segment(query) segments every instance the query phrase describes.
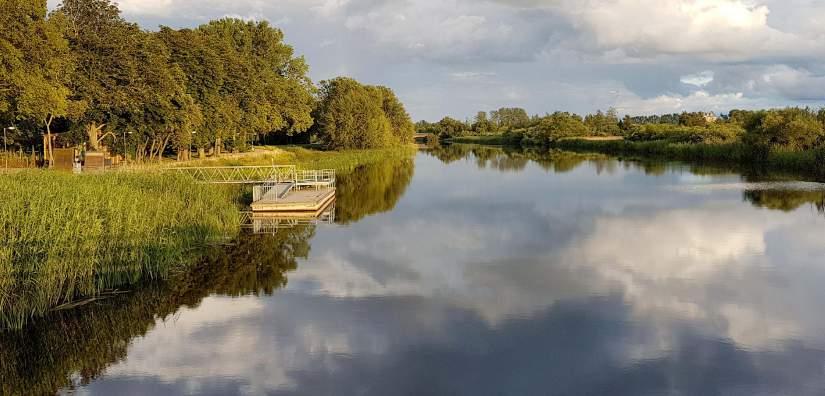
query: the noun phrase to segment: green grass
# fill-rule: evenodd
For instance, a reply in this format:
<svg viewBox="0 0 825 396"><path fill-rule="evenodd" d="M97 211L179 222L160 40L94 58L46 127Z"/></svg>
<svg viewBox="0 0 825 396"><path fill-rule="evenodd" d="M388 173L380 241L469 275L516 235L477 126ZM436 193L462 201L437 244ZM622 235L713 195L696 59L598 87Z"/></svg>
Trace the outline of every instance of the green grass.
<svg viewBox="0 0 825 396"><path fill-rule="evenodd" d="M471 136L456 137L449 139L449 143L470 144L493 145L503 145L507 144L507 142L503 135L469 135Z"/></svg>
<svg viewBox="0 0 825 396"><path fill-rule="evenodd" d="M199 185L181 176L141 172L124 172L81 176L49 171L26 171L0 177L0 304L0 327L20 328L30 317L41 315L57 306L150 279L164 279L170 272L188 265L200 259L200 249L216 239L236 234L238 230L238 213L234 203L235 190Z"/></svg>
<svg viewBox="0 0 825 396"><path fill-rule="evenodd" d="M575 151L590 151L619 156L629 156L684 161L735 164L742 167L759 167L771 170L784 171L821 178L825 178L825 151L787 151L775 150L765 157L757 157L749 147L741 143L715 144L708 144L670 143L661 141L643 142L617 141L590 141L578 139L558 141L553 146L560 149Z"/></svg>
<svg viewBox="0 0 825 396"><path fill-rule="evenodd" d="M182 165L189 167L238 166L294 165L302 169L334 169L341 173L348 173L360 166L395 159L411 158L416 153L416 148L410 145L393 148L382 149L327 151L297 146L261 147L256 148L256 152L240 156L228 156L224 158L210 159L188 162Z"/></svg>
<svg viewBox="0 0 825 396"><path fill-rule="evenodd" d="M29 170L0 175L0 328L20 328L32 317L40 316L57 307L119 288L126 288L147 280L167 279L171 272L185 269L192 264L201 261L203 248L218 239L236 236L239 228L238 207L243 201L246 190L230 186L211 186L198 184L184 176L159 171L167 166L153 164L130 168L125 171L80 176L67 173ZM324 151L303 147L260 147L255 153L184 163L183 166L235 166L292 164L305 169L335 169L342 174L350 173L359 166L383 162L392 159L409 159L417 152L414 146L375 150Z"/></svg>

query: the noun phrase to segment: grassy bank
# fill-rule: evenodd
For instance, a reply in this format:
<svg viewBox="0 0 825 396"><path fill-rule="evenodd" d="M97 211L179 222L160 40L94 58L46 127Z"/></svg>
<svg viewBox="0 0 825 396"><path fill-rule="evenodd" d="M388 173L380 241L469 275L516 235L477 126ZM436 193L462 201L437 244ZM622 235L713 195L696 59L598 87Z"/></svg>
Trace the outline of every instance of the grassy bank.
<svg viewBox="0 0 825 396"><path fill-rule="evenodd" d="M228 155L222 158L217 158L188 162L181 165L188 167L239 166L294 165L302 169L334 169L341 173L348 173L359 166L381 162L387 160L409 158L415 155L416 148L412 145L383 149L357 150L325 151L299 146L269 147L257 147L255 152L241 155Z"/></svg>
<svg viewBox="0 0 825 396"><path fill-rule="evenodd" d="M469 144L494 145L504 145L508 143L503 135L469 135L471 136L456 137L446 140L450 143Z"/></svg>
<svg viewBox="0 0 825 396"><path fill-rule="evenodd" d="M29 317L40 315L58 306L145 280L165 278L169 273L200 259L198 249L214 239L237 233L238 217L232 190L200 185L176 175L136 172L80 176L48 171L27 171L0 177L0 309L0 327L21 327Z"/></svg>
<svg viewBox="0 0 825 396"><path fill-rule="evenodd" d="M244 200L244 189L197 184L184 176L157 171L170 165L148 164L122 172L83 175L46 171L22 171L0 176L0 316L0 327L20 328L30 317L39 316L59 306L66 306L117 288L126 288L146 280L166 279L171 272L182 270L202 259L201 248L218 238L238 235L238 204ZM254 152L174 165L183 166L237 166L290 164L307 169L335 169L343 175L363 165L374 164L392 159L410 159L417 151L412 145L390 149L339 151L321 151L302 147L260 148Z"/></svg>
<svg viewBox="0 0 825 396"><path fill-rule="evenodd" d="M589 151L615 155L685 161L734 164L743 167L759 167L772 170L791 172L825 179L825 151L785 151L775 150L770 152L767 156L756 159L751 148L741 143L719 144L681 144L658 141L648 142L634 142L617 140L613 141L598 141L575 139L558 141L553 144L554 148L573 151Z"/></svg>

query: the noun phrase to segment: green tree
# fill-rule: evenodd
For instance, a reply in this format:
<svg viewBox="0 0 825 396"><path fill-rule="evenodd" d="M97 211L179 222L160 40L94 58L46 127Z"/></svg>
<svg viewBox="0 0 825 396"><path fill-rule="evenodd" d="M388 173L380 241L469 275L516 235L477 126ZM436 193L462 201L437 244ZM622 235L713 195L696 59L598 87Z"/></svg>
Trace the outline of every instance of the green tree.
<svg viewBox="0 0 825 396"><path fill-rule="evenodd" d="M683 112L679 117L679 124L683 126L694 127L703 127L708 125L709 123L705 114L700 112Z"/></svg>
<svg viewBox="0 0 825 396"><path fill-rule="evenodd" d="M461 121L454 119L450 117L445 117L438 122L439 128L439 134L441 138L449 138L463 135L468 129L467 125Z"/></svg>
<svg viewBox="0 0 825 396"><path fill-rule="evenodd" d="M74 64L69 52L68 42L63 38L64 20L59 16L47 19L47 6L45 0L17 0L0 2L0 23L3 27L0 31L0 52L2 56L0 63L0 114L9 121L20 120L32 120L44 127L47 136L45 149L51 164L53 160L51 143L52 139L51 127L55 118L67 115L74 107L69 98L69 90L66 85Z"/></svg>
<svg viewBox="0 0 825 396"><path fill-rule="evenodd" d="M381 86L368 88L374 90L376 95L380 95L383 112L389 122L392 135L397 144L408 144L413 142L413 136L415 132L415 126L405 108L393 91L389 88Z"/></svg>
<svg viewBox="0 0 825 396"><path fill-rule="evenodd" d="M489 121L487 113L483 111L479 111L476 116L473 123L471 128L474 133L479 134L484 134L494 132L493 124Z"/></svg>
<svg viewBox="0 0 825 396"><path fill-rule="evenodd" d="M291 134L304 132L314 123L311 114L313 106L313 85L307 76L308 68L303 58L294 56L294 50L283 42L283 33L266 22L248 22L237 19L222 19L199 27L207 43L211 44L218 53L224 68L224 80L220 90L220 95L230 100L221 106L221 115L229 130L233 131L232 145L243 150L255 135L265 135L273 132Z"/></svg>
<svg viewBox="0 0 825 396"><path fill-rule="evenodd" d="M540 144L546 144L558 140L569 137L587 136L590 132L589 128L585 125L581 117L577 115L565 112L556 112L541 119L538 124L528 129L525 136L527 143Z"/></svg>
<svg viewBox="0 0 825 396"><path fill-rule="evenodd" d="M595 114L587 115L584 121L585 125L589 128L592 133L596 135L607 136L612 136L616 135L620 132L618 116L616 110L611 108L606 114L600 110Z"/></svg>
<svg viewBox="0 0 825 396"><path fill-rule="evenodd" d="M524 109L520 108L501 108L491 112L490 117L491 121L499 130L503 129L507 130L517 128L522 128L527 126L530 122L530 117Z"/></svg>
<svg viewBox="0 0 825 396"><path fill-rule="evenodd" d="M825 143L825 129L816 112L810 109L792 108L764 111L755 115L746 127L747 131L744 139L746 143L755 148L759 148L763 151L779 148L796 151L813 149Z"/></svg>
<svg viewBox="0 0 825 396"><path fill-rule="evenodd" d="M384 98L378 92L367 87L350 78L339 77L335 79L321 82L318 105L315 114L317 138L326 146L333 149L350 148L358 149L384 147L392 144L392 136L391 125L385 114L382 106Z"/></svg>

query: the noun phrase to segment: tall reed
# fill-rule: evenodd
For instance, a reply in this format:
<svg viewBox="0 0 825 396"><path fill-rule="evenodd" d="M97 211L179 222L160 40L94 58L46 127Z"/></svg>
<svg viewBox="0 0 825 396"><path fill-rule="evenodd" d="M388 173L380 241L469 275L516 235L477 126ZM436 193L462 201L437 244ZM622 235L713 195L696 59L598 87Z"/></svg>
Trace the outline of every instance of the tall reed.
<svg viewBox="0 0 825 396"><path fill-rule="evenodd" d="M21 327L29 317L42 314L58 305L69 303L83 297L95 296L104 291L137 283L143 280L164 278L172 271L199 259L199 250L213 239L236 233L238 228L238 214L233 202L233 191L216 187L197 184L180 176L156 173L114 173L82 176L46 171L27 171L0 177L0 327Z"/></svg>

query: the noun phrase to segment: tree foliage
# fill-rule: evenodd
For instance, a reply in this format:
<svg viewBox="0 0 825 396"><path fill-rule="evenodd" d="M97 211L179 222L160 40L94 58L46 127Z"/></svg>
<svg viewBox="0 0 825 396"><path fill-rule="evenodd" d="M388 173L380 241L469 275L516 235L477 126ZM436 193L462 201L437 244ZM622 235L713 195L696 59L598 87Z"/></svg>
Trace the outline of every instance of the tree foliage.
<svg viewBox="0 0 825 396"><path fill-rule="evenodd" d="M327 147L337 149L357 149L386 147L412 141L414 126L400 102L389 88L363 85L350 78L341 77L331 80L321 82L317 107L313 115L317 124L315 129L319 140Z"/></svg>
<svg viewBox="0 0 825 396"><path fill-rule="evenodd" d="M34 143L38 134L49 133L52 121L57 119L62 140L75 144L86 143L88 150L108 149L117 153L128 152L140 158L157 158L171 151L186 159L192 146L202 151L213 146L218 153L224 147L243 150L251 142L270 135L290 136L306 132L313 124L312 112L316 104L316 88L308 77L308 66L284 40L283 32L265 22L252 22L229 18L210 22L195 29L174 29L162 26L158 32L149 32L122 18L116 3L110 0L65 0L49 15L46 0L0 0L0 106L0 121L16 123ZM379 124L386 123L388 134L369 146L410 142L414 128L402 104L389 88L369 86L367 93L380 110ZM361 131L363 124L351 124L353 131Z"/></svg>
<svg viewBox="0 0 825 396"><path fill-rule="evenodd" d="M0 63L0 117L6 123L30 120L46 129L46 134L51 135L50 127L55 118L67 115L74 107L69 98L69 90L66 85L70 78L73 66L68 44L63 35L65 20L59 17L47 19L45 0L5 0L0 2L0 50L2 56Z"/></svg>

